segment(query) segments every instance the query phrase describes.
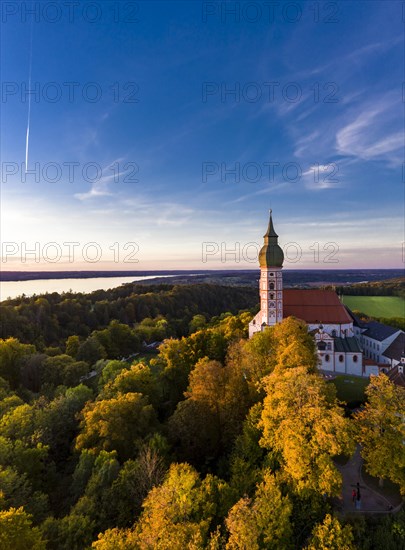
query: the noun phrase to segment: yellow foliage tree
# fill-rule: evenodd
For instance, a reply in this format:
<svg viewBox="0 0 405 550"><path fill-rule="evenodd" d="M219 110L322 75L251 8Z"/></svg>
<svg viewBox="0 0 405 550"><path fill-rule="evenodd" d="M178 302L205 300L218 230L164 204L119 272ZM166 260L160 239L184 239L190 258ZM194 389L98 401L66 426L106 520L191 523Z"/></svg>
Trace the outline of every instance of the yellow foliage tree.
<svg viewBox="0 0 405 550"><path fill-rule="evenodd" d="M334 388L326 383L320 375L309 373L306 367L298 367L288 369L276 370L266 378L267 395L264 400L261 424L263 434L259 445L277 452L284 472L299 492L312 491L328 495L339 495L341 486L341 476L333 462L333 457L340 454L351 454L354 449L349 422L344 416L343 410L336 400Z"/></svg>
<svg viewBox="0 0 405 550"><path fill-rule="evenodd" d="M401 494L405 495L405 451L404 447L405 435L405 389L392 383L387 376L382 374L378 376L372 376L370 383L365 390L368 400L363 410L358 412L355 416L355 421L358 435L358 439L362 446L361 453L365 461L365 468L372 475L380 478L381 482L384 478L400 485Z"/></svg>
<svg viewBox="0 0 405 550"><path fill-rule="evenodd" d="M239 500L230 511L226 520L226 525L230 534L226 547L227 550L258 550L264 548L268 550L286 550L291 547L291 537L292 531L290 521L292 506L288 496L283 497L275 478L270 472L266 472L261 483L257 487L255 495L253 499L246 497Z"/></svg>
<svg viewBox="0 0 405 550"><path fill-rule="evenodd" d="M13 508L0 512L0 548L7 550L46 550L46 543L41 539L41 534L39 529L32 526L31 516L25 512L21 506L19 509Z"/></svg>
<svg viewBox="0 0 405 550"><path fill-rule="evenodd" d="M342 526L338 520L329 514L327 514L322 524L316 525L309 543L305 548L305 550L355 550L355 547L353 543L353 536L351 526Z"/></svg>

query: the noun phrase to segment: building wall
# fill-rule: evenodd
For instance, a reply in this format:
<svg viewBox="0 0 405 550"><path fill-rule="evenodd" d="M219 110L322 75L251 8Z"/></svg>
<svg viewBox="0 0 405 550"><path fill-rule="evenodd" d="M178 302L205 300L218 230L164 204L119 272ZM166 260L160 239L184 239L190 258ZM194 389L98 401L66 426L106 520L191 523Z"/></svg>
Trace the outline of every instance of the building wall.
<svg viewBox="0 0 405 550"><path fill-rule="evenodd" d="M331 336L335 330L336 336L341 337L345 335L350 337L354 335L353 330L353 326L352 322L342 324L323 324L323 330ZM309 330L314 330L319 328L319 322L314 324L308 324Z"/></svg>
<svg viewBox="0 0 405 550"><path fill-rule="evenodd" d="M400 332L400 330L382 341L377 340L365 335L364 334L360 335L359 341L360 345L364 351L364 355L368 358L376 361L377 362L390 364L390 360L383 355L383 353L389 346L393 342Z"/></svg>

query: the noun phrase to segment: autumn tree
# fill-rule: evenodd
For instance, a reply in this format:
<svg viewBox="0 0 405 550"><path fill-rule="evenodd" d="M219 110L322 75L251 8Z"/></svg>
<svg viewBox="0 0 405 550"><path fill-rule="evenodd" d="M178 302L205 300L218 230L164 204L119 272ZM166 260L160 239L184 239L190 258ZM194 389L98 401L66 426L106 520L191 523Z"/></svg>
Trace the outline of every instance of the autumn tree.
<svg viewBox="0 0 405 550"><path fill-rule="evenodd" d="M138 539L138 547L142 550L160 548L169 550L183 550L187 548L203 549L209 538L209 532L220 520L226 512L229 505L229 489L226 483L211 475L201 480L197 472L190 466L186 464L172 464L163 484L151 490L144 503L144 510L135 528Z"/></svg>
<svg viewBox="0 0 405 550"><path fill-rule="evenodd" d="M8 510L0 511L0 548L18 550L46 550L46 542L42 540L40 530L36 527L32 527L32 523L31 516L25 512L21 506L20 508L11 508Z"/></svg>
<svg viewBox="0 0 405 550"><path fill-rule="evenodd" d="M365 468L372 475L380 478L382 484L382 479L389 479L400 486L401 493L405 495L405 454L404 450L405 432L405 389L392 383L386 375L382 374L378 376L372 376L370 382L365 391L367 396L367 402L364 409L355 414L355 421L357 429L358 439L361 444L361 453L365 461Z"/></svg>
<svg viewBox="0 0 405 550"><path fill-rule="evenodd" d="M113 528L98 534L98 540L93 542L92 547L97 550L139 550L138 538L135 532L131 529L123 529Z"/></svg>
<svg viewBox="0 0 405 550"><path fill-rule="evenodd" d="M350 526L342 526L340 522L334 517L327 513L323 522L323 523L315 525L309 544L305 546L305 550L355 550L353 534Z"/></svg>
<svg viewBox="0 0 405 550"><path fill-rule="evenodd" d="M276 451L283 470L298 492L313 491L329 495L339 495L341 486L341 476L333 462L333 457L340 454L350 454L354 451L350 431L349 422L344 416L343 409L338 405L333 386L329 385L317 374L310 374L305 366L274 371L266 380L266 393L261 423L263 434L260 444L265 448Z"/></svg>
<svg viewBox="0 0 405 550"><path fill-rule="evenodd" d="M263 474L263 480L258 486L253 498L244 497L237 502L230 511L226 519L226 525L230 535L226 546L227 550L258 550L262 549L273 550L286 550L291 548L291 539L292 531L290 521L292 507L288 496L283 496L274 476L268 471Z"/></svg>
<svg viewBox="0 0 405 550"><path fill-rule="evenodd" d="M240 369L246 379L252 394L258 400L263 397L263 379L276 368L293 368L297 366L305 366L309 372L316 372L318 359L313 338L308 333L307 324L293 317L288 317L280 323L256 334L250 339L236 342L229 347L226 363L236 369Z"/></svg>
<svg viewBox="0 0 405 550"><path fill-rule="evenodd" d="M170 421L170 429L173 440L177 441L182 458L201 463L205 458L215 458L224 453L230 446L236 436L241 430L243 420L249 408L248 392L245 380L239 371L235 371L229 367L225 367L219 362L204 358L199 361L191 373L189 380L189 388L185 395L187 399L179 403L175 412Z"/></svg>

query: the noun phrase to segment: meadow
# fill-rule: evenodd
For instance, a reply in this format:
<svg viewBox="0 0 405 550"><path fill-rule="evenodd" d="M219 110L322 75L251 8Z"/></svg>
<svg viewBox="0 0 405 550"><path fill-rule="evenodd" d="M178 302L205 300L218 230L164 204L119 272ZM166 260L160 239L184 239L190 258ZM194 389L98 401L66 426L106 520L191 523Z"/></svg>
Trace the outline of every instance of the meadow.
<svg viewBox="0 0 405 550"><path fill-rule="evenodd" d="M348 306L352 311L355 310L360 311L374 317L384 317L388 318L393 317L405 317L405 300L396 296L344 296L343 299L344 304Z"/></svg>

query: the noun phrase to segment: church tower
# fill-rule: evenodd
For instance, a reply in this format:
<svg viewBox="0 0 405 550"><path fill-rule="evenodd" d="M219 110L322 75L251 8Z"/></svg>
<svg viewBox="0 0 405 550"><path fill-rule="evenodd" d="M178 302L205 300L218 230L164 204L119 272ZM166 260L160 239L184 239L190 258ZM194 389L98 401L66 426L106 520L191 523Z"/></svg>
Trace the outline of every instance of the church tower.
<svg viewBox="0 0 405 550"><path fill-rule="evenodd" d="M283 292L282 269L284 255L282 250L278 243L278 236L274 229L272 217L272 212L270 209L270 216L268 228L264 236L264 244L259 253L259 261L261 273L260 280L260 302L261 308L259 312L249 324L249 337L253 336L254 332L262 331L265 327L274 325L282 320L283 316Z"/></svg>

